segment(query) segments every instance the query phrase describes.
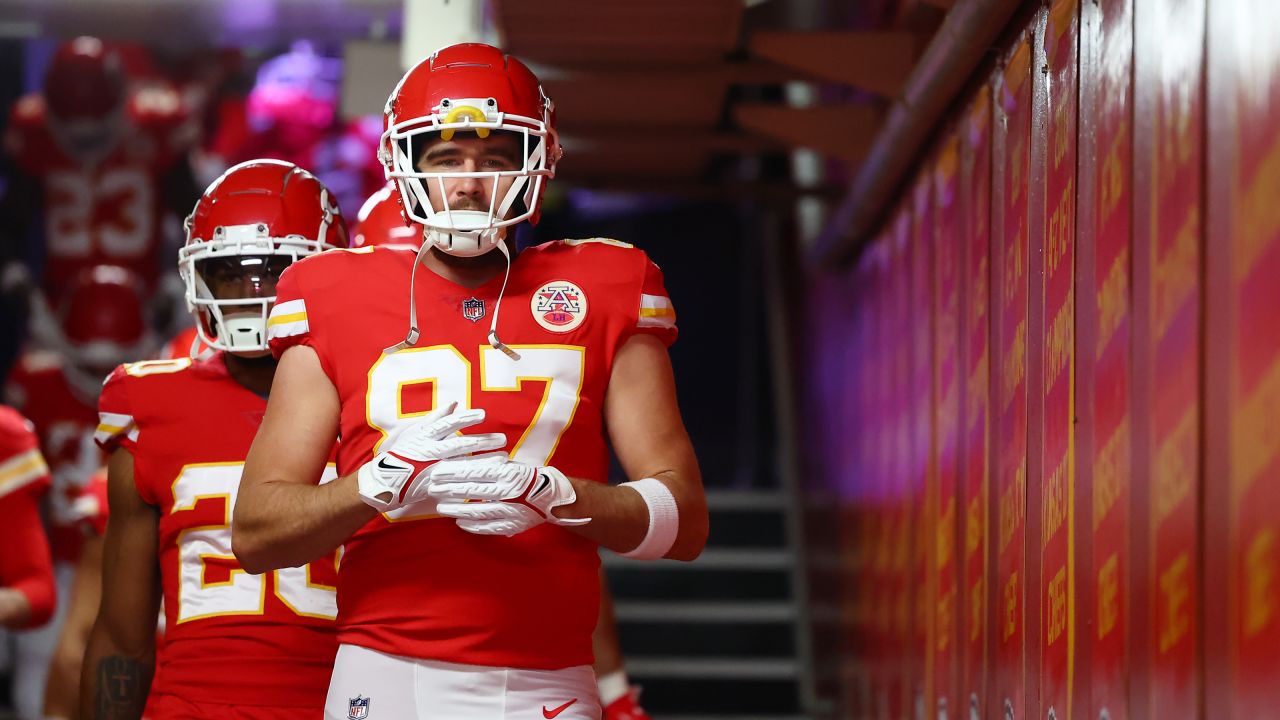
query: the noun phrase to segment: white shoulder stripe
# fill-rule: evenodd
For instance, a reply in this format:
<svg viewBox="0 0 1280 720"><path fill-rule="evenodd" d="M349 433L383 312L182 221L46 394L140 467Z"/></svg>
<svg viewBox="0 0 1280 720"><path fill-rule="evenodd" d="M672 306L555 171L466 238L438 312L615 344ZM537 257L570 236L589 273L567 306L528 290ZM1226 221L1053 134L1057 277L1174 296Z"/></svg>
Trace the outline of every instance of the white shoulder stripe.
<svg viewBox="0 0 1280 720"><path fill-rule="evenodd" d="M296 313L306 313L305 299L299 298L297 299L275 304L272 309L270 315L273 318Z"/></svg>
<svg viewBox="0 0 1280 720"><path fill-rule="evenodd" d="M667 296L659 295L641 294L641 298L637 326L643 328L649 327L670 328L676 328L676 312L673 304Z"/></svg>
<svg viewBox="0 0 1280 720"><path fill-rule="evenodd" d="M137 441L138 433L137 428L133 417L127 414L99 412L99 424L94 435L94 440L100 444L104 444L110 440L121 435L125 435L131 440Z"/></svg>
<svg viewBox="0 0 1280 720"><path fill-rule="evenodd" d="M268 326L268 340L285 338L305 334L309 331L309 325L306 319L296 321L276 324Z"/></svg>
<svg viewBox="0 0 1280 720"><path fill-rule="evenodd" d="M671 309L675 309L669 297L665 296L645 294L641 294L641 303L640 307L643 309L658 309L662 308Z"/></svg>
<svg viewBox="0 0 1280 720"><path fill-rule="evenodd" d="M637 327L644 328L650 328L654 327L672 329L676 327L674 315L663 315L665 316L640 317L637 323Z"/></svg>

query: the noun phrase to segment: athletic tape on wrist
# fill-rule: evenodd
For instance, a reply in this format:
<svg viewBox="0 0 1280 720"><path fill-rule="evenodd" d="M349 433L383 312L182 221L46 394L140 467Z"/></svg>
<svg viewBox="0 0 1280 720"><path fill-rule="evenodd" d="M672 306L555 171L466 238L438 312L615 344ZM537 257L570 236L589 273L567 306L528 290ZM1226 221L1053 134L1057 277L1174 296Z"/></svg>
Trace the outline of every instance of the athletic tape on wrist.
<svg viewBox="0 0 1280 720"><path fill-rule="evenodd" d="M668 487L659 480L652 478L644 478L639 480L625 483L621 486L629 487L639 493L648 508L649 518L648 528L644 538L637 547L620 555L624 557L645 560L655 560L664 557L674 544L679 528L678 508L674 497Z"/></svg>

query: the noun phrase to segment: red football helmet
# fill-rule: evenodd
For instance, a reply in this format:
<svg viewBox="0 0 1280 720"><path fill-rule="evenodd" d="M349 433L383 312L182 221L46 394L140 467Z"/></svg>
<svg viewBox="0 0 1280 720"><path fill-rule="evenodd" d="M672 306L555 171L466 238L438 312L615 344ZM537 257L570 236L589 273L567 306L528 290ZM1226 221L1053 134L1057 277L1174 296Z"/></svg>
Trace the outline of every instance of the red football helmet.
<svg viewBox="0 0 1280 720"><path fill-rule="evenodd" d="M188 306L195 313L200 341L213 348L248 355L262 355L268 351L266 329L268 316L275 299L275 285L284 269L295 260L335 247L347 247L347 230L339 208L325 186L312 174L291 163L275 160L254 160L231 167L207 189L186 221L187 239L179 254L179 269L185 283Z"/></svg>
<svg viewBox="0 0 1280 720"><path fill-rule="evenodd" d="M390 183L366 199L357 216L357 222L352 229L352 247L377 246L404 249L418 250L423 241L423 227L417 223L409 223L405 218L402 208L402 201L394 183Z"/></svg>
<svg viewBox="0 0 1280 720"><path fill-rule="evenodd" d="M562 153L554 125L554 104L548 99L534 74L519 60L485 44L465 43L442 48L409 70L389 96L384 112L384 130L379 155L389 179L397 181L408 218L427 227L426 238L442 251L461 256L476 256L497 247L506 228L525 220L537 223L541 197ZM493 130L517 133L523 140L523 168L481 172L420 172L415 162L431 139L450 140L457 131L474 132L483 139ZM502 176L515 179L503 197L492 196L488 210L435 210L429 201L426 182L436 182L443 197L445 178L471 178L496 185Z"/></svg>
<svg viewBox="0 0 1280 720"><path fill-rule="evenodd" d="M68 380L81 397L96 398L106 375L117 365L147 357L154 343L148 327L146 302L139 290L143 285L137 276L125 268L108 265L99 265L85 270L73 279L56 311L60 333L55 347L66 357L65 369Z"/></svg>
<svg viewBox="0 0 1280 720"><path fill-rule="evenodd" d="M51 129L55 138L67 153L73 157L91 161L108 153L121 134L125 124L127 85L123 64L115 51L96 38L84 36L63 43L56 51L46 72L43 92Z"/></svg>

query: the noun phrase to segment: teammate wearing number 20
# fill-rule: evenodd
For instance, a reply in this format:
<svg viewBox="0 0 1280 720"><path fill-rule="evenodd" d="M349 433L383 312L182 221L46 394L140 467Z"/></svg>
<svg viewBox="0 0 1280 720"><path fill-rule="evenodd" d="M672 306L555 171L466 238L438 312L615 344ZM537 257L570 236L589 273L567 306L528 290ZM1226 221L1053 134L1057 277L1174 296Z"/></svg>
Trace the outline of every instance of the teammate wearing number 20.
<svg viewBox="0 0 1280 720"><path fill-rule="evenodd" d="M231 168L204 193L187 222L187 241L180 254L180 267L202 341L217 351L210 357L133 363L119 367L108 379L101 395L97 440L109 453L109 502L112 509L105 540L102 602L82 668L83 717L140 717L144 701L151 718L318 718L337 645L334 637L336 558L332 550L271 573L249 575L231 555L231 515L245 458L263 415L275 368L266 343L266 321L280 273L295 260L347 242L344 221L324 186L308 172L280 161L254 161ZM163 595L166 641L155 659L156 611ZM322 461L315 474L319 483L334 476Z"/></svg>
<svg viewBox="0 0 1280 720"><path fill-rule="evenodd" d="M551 103L526 65L490 46L467 43L442 49L410 70L389 97L380 156L399 189L408 219L426 228L419 252L373 247L306 258L283 274L269 326L272 349L281 359L267 414L247 461L235 512L234 549L245 568L256 571L296 564L346 543L338 583L338 652L325 709L325 718L529 718L599 718L590 639L597 616L599 545L643 559L697 557L706 541L707 515L698 466L678 411L666 346L676 339L675 315L658 269L642 251L612 241L554 242L513 254L515 224L537 219L540 197L560 155ZM317 487L314 481L334 434L340 435L337 481ZM632 482L609 487L607 438Z"/></svg>

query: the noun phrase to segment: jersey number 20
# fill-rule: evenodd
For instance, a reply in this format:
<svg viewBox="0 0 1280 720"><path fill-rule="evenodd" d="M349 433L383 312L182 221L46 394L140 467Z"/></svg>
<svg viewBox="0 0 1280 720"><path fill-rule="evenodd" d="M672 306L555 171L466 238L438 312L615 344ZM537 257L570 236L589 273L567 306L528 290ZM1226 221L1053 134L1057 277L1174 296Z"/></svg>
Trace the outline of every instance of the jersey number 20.
<svg viewBox="0 0 1280 720"><path fill-rule="evenodd" d="M266 575L251 575L237 567L231 547L231 517L244 464L240 462L187 465L173 486L174 500L172 512L192 510L201 499L224 499L224 522L183 530L179 536L178 623L212 617L234 615L262 615L266 611ZM328 619L336 618L336 589L311 582L310 565L274 570L274 593L279 600L297 615ZM206 574L211 561L231 568L227 580L206 581ZM326 467L321 479L322 483L333 480L337 475L332 465Z"/></svg>

